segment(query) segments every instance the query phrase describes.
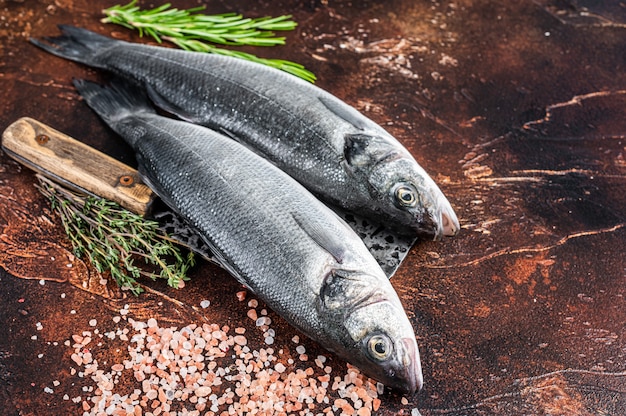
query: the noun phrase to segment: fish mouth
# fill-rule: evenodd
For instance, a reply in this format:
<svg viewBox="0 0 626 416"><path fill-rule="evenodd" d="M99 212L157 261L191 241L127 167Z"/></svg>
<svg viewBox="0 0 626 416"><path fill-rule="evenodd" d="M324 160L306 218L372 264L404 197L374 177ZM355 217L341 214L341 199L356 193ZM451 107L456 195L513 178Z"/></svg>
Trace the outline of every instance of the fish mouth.
<svg viewBox="0 0 626 416"><path fill-rule="evenodd" d="M406 393L411 395L421 390L423 383L423 378L420 357L415 340L410 338L402 338L399 342L402 347L403 355L401 358L404 369L403 378L406 383L402 386Z"/></svg>
<svg viewBox="0 0 626 416"><path fill-rule="evenodd" d="M434 238L435 241L441 240L444 237L452 237L458 234L460 228L460 224L457 216L453 209L447 200L444 200L439 203L438 221L436 221L437 229Z"/></svg>
<svg viewBox="0 0 626 416"><path fill-rule="evenodd" d="M451 236L449 237L455 236L459 232L460 228L459 221L454 211L451 208L449 209L442 210L441 215L441 222L442 232L443 236Z"/></svg>

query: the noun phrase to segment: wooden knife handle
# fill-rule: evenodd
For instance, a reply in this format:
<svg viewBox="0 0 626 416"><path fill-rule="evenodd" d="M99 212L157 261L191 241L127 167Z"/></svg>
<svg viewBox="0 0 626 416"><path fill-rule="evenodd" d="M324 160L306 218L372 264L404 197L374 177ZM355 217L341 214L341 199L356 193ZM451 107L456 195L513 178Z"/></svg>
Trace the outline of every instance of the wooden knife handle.
<svg viewBox="0 0 626 416"><path fill-rule="evenodd" d="M4 132L2 138L2 148L11 157L30 168L64 185L116 202L126 209L144 216L155 196L150 188L142 182L136 170L103 153L72 138L34 119L24 117L11 124Z"/></svg>

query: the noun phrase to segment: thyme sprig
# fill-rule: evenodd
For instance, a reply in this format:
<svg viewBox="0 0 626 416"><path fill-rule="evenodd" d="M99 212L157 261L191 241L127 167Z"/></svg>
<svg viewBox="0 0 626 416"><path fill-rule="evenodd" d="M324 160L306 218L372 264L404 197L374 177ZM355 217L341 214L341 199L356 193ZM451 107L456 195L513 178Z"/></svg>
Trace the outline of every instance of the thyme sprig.
<svg viewBox="0 0 626 416"><path fill-rule="evenodd" d="M80 258L86 256L99 273L103 273L108 271L120 287L129 290L136 295L144 291L137 281L141 276L153 279L162 278L167 280L168 285L178 289L182 282L188 280L187 272L194 263L194 258L192 253L184 257L173 241L159 231L159 224L124 209L114 202L69 190L38 174L39 183L38 188L51 202L52 209L60 216L65 231L72 243L75 255ZM135 260L141 260L156 267L156 272L145 270L135 265Z"/></svg>
<svg viewBox="0 0 626 416"><path fill-rule="evenodd" d="M173 7L168 3L152 9L143 10L135 4L138 2L134 0L125 5L118 5L102 10L106 17L102 19L102 23L114 23L139 32L140 36L150 36L158 42L168 41L183 49L191 51L215 53L253 61L283 70L311 82L315 82L316 76L299 64L285 60L260 58L252 54L220 48L213 44L233 46L272 46L285 44L285 37L276 36L274 31L284 31L293 30L298 24L288 15L275 17L245 18L241 14L231 13L207 15L198 12L204 10L204 6L181 10Z"/></svg>

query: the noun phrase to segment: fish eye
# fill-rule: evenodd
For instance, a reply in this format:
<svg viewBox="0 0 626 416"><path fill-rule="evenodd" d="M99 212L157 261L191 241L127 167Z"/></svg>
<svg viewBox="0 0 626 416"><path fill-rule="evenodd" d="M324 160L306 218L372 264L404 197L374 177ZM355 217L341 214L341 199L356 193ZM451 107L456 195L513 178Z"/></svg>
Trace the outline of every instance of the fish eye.
<svg viewBox="0 0 626 416"><path fill-rule="evenodd" d="M395 197L397 202L400 206L407 207L412 207L416 205L418 200L416 191L412 187L405 185L399 185L395 190Z"/></svg>
<svg viewBox="0 0 626 416"><path fill-rule="evenodd" d="M376 359L382 361L387 359L391 354L392 350L392 346L390 341L387 336L379 335L374 335L369 339L368 344L368 350L371 356Z"/></svg>

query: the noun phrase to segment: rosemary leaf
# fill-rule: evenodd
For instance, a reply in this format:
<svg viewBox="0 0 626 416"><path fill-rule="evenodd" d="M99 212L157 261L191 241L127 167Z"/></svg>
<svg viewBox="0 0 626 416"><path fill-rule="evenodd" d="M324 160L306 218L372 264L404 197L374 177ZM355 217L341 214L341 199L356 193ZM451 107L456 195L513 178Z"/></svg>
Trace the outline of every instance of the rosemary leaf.
<svg viewBox="0 0 626 416"><path fill-rule="evenodd" d="M295 29L297 23L288 15L274 17L246 18L239 14L229 13L210 15L201 14L203 6L186 9L178 9L167 3L152 9L143 10L136 5L137 1L133 0L125 5L116 5L102 11L105 16L101 22L117 24L138 31L140 36L148 36L160 43L165 40L173 43L182 49L199 52L218 53L267 65L287 72L311 82L315 82L316 76L299 64L290 61L259 58L252 54L222 49L211 44L234 46L272 46L285 44L285 37L275 35L273 31L286 31Z"/></svg>

